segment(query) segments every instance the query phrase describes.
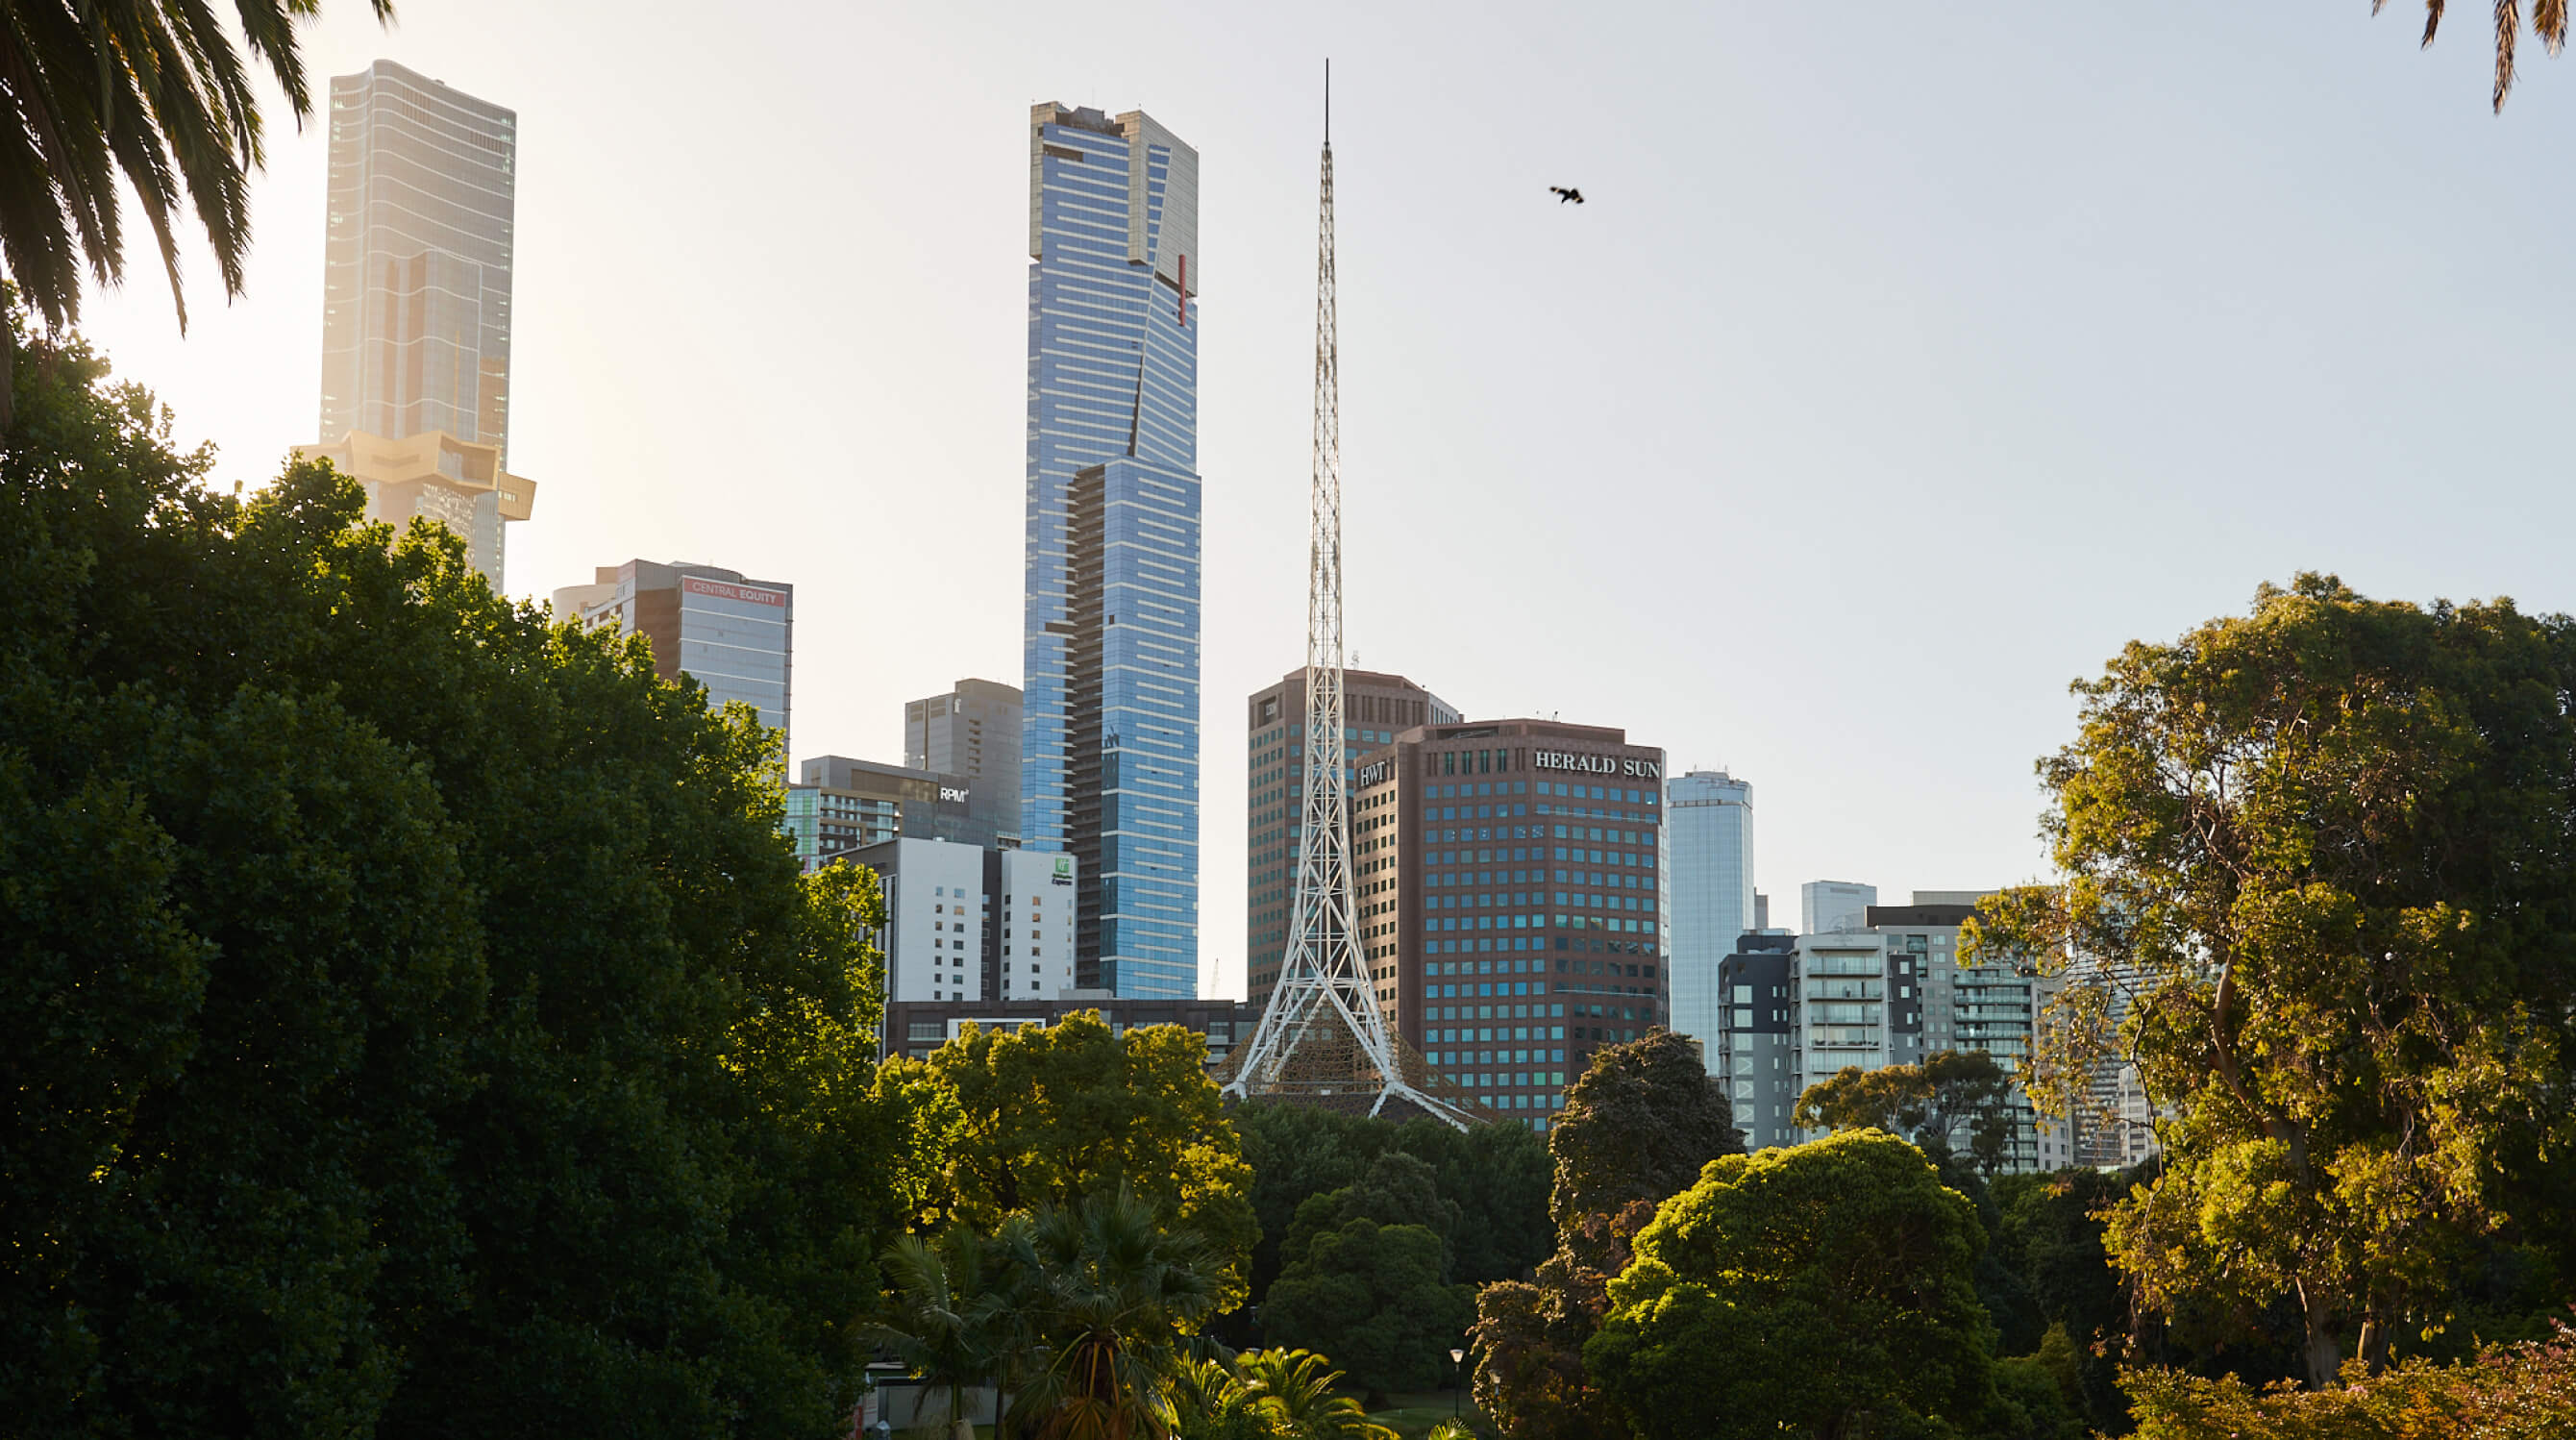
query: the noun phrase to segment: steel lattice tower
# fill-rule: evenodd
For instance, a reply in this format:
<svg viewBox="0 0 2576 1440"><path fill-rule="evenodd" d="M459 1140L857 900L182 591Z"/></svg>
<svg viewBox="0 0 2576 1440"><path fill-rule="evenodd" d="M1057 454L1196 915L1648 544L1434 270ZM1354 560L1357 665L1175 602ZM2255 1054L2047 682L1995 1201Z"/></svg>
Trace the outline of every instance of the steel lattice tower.
<svg viewBox="0 0 2576 1440"><path fill-rule="evenodd" d="M1363 1096L1374 1090L1371 1115L1396 1098L1461 1129L1477 1117L1464 1102L1426 1093L1434 1083L1422 1061L1389 1032L1378 1006L1375 986L1357 942L1345 742L1334 171L1329 136L1329 66L1321 163L1317 311L1314 383L1304 773L1290 936L1279 976L1254 1037L1242 1050L1226 1093L1240 1098L1260 1095Z"/></svg>

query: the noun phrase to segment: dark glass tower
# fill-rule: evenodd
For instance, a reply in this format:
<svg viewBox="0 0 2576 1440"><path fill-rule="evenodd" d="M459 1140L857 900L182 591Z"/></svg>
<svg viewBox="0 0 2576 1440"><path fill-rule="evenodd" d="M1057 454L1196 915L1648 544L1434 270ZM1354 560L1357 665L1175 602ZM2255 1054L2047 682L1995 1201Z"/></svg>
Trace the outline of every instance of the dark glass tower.
<svg viewBox="0 0 2576 1440"><path fill-rule="evenodd" d="M1116 116L1049 103L1032 107L1024 715L1021 830L1028 849L1069 851L1078 858L1077 983L1127 996L1188 997L1196 994L1200 679L1200 479L1194 467L1198 324L1197 153L1141 111Z"/></svg>

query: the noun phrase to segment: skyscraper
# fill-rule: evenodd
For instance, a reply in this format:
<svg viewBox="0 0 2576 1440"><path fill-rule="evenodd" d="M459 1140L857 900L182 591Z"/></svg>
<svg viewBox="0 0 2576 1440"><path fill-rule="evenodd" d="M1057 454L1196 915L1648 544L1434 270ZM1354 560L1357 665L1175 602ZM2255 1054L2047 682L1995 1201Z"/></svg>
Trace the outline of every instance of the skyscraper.
<svg viewBox="0 0 2576 1440"><path fill-rule="evenodd" d="M1666 836L1669 853L1666 871L1672 1029L1701 1043L1705 1063L1716 1066L1722 1029L1718 970L1743 935L1757 929L1753 887L1753 822L1749 784L1721 772L1693 771L1669 781Z"/></svg>
<svg viewBox="0 0 2576 1440"><path fill-rule="evenodd" d="M1302 733L1307 700L1303 667L1248 697L1246 956L1250 993L1255 1005L1265 1000L1288 944L1301 819L1302 764L1307 751ZM1392 743L1396 732L1417 726L1459 723L1463 716L1443 700L1401 675L1345 669L1344 675L1346 720L1343 754L1355 771L1357 757Z"/></svg>
<svg viewBox="0 0 2576 1440"><path fill-rule="evenodd" d="M1008 847L1019 844L1021 814L1021 748L1024 713L1022 691L993 681L969 678L956 681L953 691L904 704L905 767L959 777L971 786L975 811L991 817L992 843Z"/></svg>
<svg viewBox="0 0 2576 1440"><path fill-rule="evenodd" d="M761 724L786 733L790 722L793 586L749 579L739 572L703 564L665 564L634 559L621 566L596 568L594 584L558 588L552 597L555 617L592 629L613 627L620 636L643 633L651 644L658 673L667 680L684 672L706 687L712 708L737 699L754 706Z"/></svg>
<svg viewBox="0 0 2576 1440"><path fill-rule="evenodd" d="M1021 835L1029 849L1070 851L1078 862L1076 950L1080 984L1131 996L1190 997L1197 991L1201 480L1195 469L1197 310L1197 153L1148 116L1044 104L1032 108L1023 746Z"/></svg>
<svg viewBox="0 0 2576 1440"><path fill-rule="evenodd" d="M360 74L333 78L331 87L323 348L318 441L300 450L357 478L367 496L366 518L403 526L417 516L439 522L466 540L469 561L497 591L503 584L506 522L529 518L535 485L506 471L515 152L515 114L382 60Z"/></svg>
<svg viewBox="0 0 2576 1440"><path fill-rule="evenodd" d="M1542 1129L1599 1047L1638 1039L1668 1019L1659 906L1663 751L1631 742L1622 728L1518 719L1410 727L1362 755L1353 786L1352 825L1358 935L1387 1026L1423 1054L1435 1071L1495 1109ZM1250 991L1257 1002L1278 979L1255 959Z"/></svg>
<svg viewBox="0 0 2576 1440"><path fill-rule="evenodd" d="M325 312L319 438L326 445L355 430L395 440L432 430L507 453L516 114L381 59L359 74L333 78L331 85Z"/></svg>

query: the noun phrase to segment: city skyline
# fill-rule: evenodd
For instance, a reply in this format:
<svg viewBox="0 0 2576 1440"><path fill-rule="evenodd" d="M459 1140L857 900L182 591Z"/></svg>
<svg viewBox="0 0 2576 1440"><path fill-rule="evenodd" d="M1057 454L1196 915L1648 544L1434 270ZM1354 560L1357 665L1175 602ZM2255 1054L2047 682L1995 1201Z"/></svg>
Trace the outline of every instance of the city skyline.
<svg viewBox="0 0 2576 1440"><path fill-rule="evenodd" d="M1669 60L1585 26L1548 21L1544 47L1449 36L1429 20L1326 10L1319 34L1074 33L1032 9L1014 27L908 16L872 22L901 109L932 118L943 143L910 157L792 102L781 121L857 158L828 196L738 132L695 135L630 98L684 70L643 36L610 36L602 66L623 97L554 63L598 27L537 14L525 57L494 52L489 13L470 5L409 14L397 34L326 15L310 54L317 75L389 57L523 114L512 464L547 480L547 506L512 538L511 589L540 595L608 557L706 555L798 583L808 653L797 754L898 755L896 705L966 674L1017 680L1012 521L1018 517L1025 307L1010 246L1025 105L1046 95L1144 105L1211 155L1205 224L1225 261L1224 318L1204 359L1202 470L1210 477L1206 694L1244 695L1294 663L1309 238L1312 53L1336 51L1342 127L1372 137L1345 173L1345 249L1354 663L1431 677L1469 714L1616 714L1669 747L1676 768L1723 765L1764 788L1761 887L1783 906L1804 880L1850 874L1893 894L2038 874L2030 761L2066 735L2064 687L2134 636L2164 636L2308 565L2415 600L2507 592L2540 609L2572 605L2539 540L2570 518L2536 434L2566 301L2515 285L2490 256L2532 251L2562 217L2524 181L2569 126L2571 93L2557 66L2535 65L2503 122L2477 105L2476 46L2414 51L2362 17L2326 27L2202 6L2158 17L1901 17L1860 38L1806 16L1658 19ZM217 477L262 482L286 444L309 440L325 170L318 136L279 133L257 187L250 297L230 309L200 302L182 343L153 274L92 302L90 335L224 451ZM1241 757L1222 745L1205 757L1200 931L1212 989L1240 990ZM592 237L667 164L705 179L713 218L600 250ZM1569 93L1518 147L1478 146L1491 99L1552 89ZM1457 625L1457 597L1503 582L1549 594L1489 633ZM698 274L727 277L722 317L634 299ZM856 458L812 465L812 417L855 405ZM918 636L889 636L885 606L909 595L956 607ZM1896 567L1864 586L1809 583L1846 548ZM813 289L847 255L916 284ZM713 85L793 89L720 47ZM905 553L854 565L839 552L892 535ZM1593 202L1558 213L1538 186L1572 181ZM1925 817L1912 837L1857 823L1890 811ZM2214 66L2181 37L2227 34ZM636 410L686 423L642 434ZM1637 83L1607 87L1614 52Z"/></svg>

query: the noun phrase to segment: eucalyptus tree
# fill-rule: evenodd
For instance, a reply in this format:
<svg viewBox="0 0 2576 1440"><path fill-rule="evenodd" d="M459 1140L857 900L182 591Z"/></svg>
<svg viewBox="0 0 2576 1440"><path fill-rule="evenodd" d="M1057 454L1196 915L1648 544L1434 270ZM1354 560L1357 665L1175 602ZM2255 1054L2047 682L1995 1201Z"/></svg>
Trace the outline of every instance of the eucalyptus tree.
<svg viewBox="0 0 2576 1440"><path fill-rule="evenodd" d="M2330 576L2301 575L2290 589L2261 588L2248 615L2216 619L2168 643L2132 642L2097 679L2078 683L2079 735L2039 767L2052 803L2043 822L2063 881L1991 899L1968 936L1972 950L2001 944L2069 974L2056 1022L2043 1027L2043 1064L2063 1071L2128 1058L2170 1117L2158 1125L2164 1164L2112 1210L2106 1246L2150 1310L2209 1303L2257 1312L2278 1295L2294 1295L2304 1319L2303 1363L2312 1385L2331 1384L2348 1353L2382 1365L2400 1336L2442 1323L2446 1273L2476 1238L2505 1226L2562 1234L2576 1185L2567 1161L2576 1126L2576 621L2521 613L2509 600L2424 606L2369 600Z"/></svg>

